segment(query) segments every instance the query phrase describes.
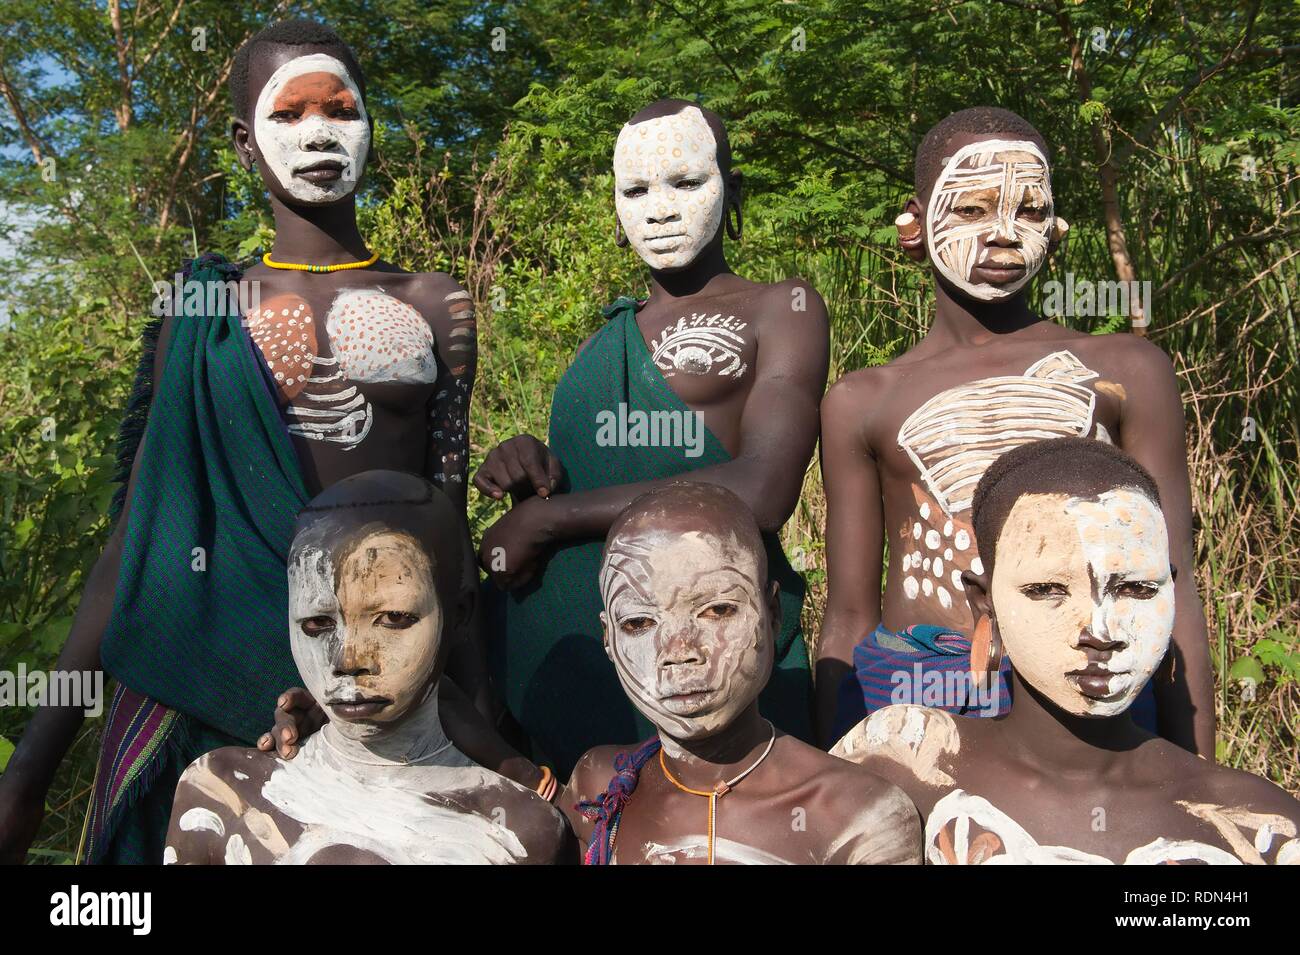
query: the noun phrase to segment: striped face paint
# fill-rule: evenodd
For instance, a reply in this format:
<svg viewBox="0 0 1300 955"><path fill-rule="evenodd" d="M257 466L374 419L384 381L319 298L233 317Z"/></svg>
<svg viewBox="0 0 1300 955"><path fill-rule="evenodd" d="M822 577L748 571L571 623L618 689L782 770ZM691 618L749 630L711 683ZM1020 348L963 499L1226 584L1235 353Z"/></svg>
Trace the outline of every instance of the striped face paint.
<svg viewBox="0 0 1300 955"><path fill-rule="evenodd" d="M275 71L259 93L254 114L254 133L260 155L268 170L290 196L306 204L326 204L340 200L356 190L368 153L371 137L367 114L361 94L345 65L335 57L318 53L292 59Z"/></svg>
<svg viewBox="0 0 1300 955"><path fill-rule="evenodd" d="M730 724L758 695L770 675L774 657L774 642L765 631L770 621L764 608L758 560L731 535L726 541L701 532L674 533L631 530L614 539L607 552L600 579L609 654L625 692L636 707L663 732L677 739L704 739Z"/></svg>
<svg viewBox="0 0 1300 955"><path fill-rule="evenodd" d="M969 296L986 302L1007 299L1026 285L1041 268L1048 252L1054 209L1048 162L1037 145L1027 141L984 140L962 147L949 159L935 183L928 206L926 241L931 260L946 279Z"/></svg>
<svg viewBox="0 0 1300 955"><path fill-rule="evenodd" d="M992 583L993 605L1004 646L1019 676L1063 710L1072 714L1103 717L1125 712L1163 659L1171 638L1174 618L1174 590L1165 522L1160 510L1144 493L1121 487L1091 499L1039 494L1023 495L1012 508L997 541Z"/></svg>

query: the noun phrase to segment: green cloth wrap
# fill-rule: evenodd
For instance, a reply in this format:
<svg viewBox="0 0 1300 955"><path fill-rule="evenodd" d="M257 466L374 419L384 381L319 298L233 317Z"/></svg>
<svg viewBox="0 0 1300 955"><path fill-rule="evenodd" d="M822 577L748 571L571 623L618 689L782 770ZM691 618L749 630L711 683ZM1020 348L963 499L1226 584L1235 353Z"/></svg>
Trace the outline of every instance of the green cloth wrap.
<svg viewBox="0 0 1300 955"><path fill-rule="evenodd" d="M153 387L137 480L131 501L113 610L101 644L104 668L125 685L249 745L269 727L276 698L285 688L302 683L289 650L286 565L296 516L308 496L289 437L237 310L218 306L210 313L174 316L161 380ZM237 281L240 271L216 256L199 259L189 280L200 283Z"/></svg>
<svg viewBox="0 0 1300 955"><path fill-rule="evenodd" d="M487 586L489 646L494 675L514 716L533 741L535 757L551 760L561 778L567 778L578 758L591 747L604 744L633 744L653 734L654 728L629 702L603 649L599 614L603 608L597 582L604 540L581 540L554 547L539 579L507 595ZM597 444L597 415L625 403L629 410L693 413L672 390L653 362L636 321L636 302L623 297L604 310L608 321L580 352L555 389L550 420L550 447L565 465L566 481L560 492L573 492L673 477L732 460L725 448L703 425L703 451L698 457L687 457L682 446L658 447ZM806 583L789 563L775 534L766 534L769 577L778 581L783 618L772 678L760 697L760 710L782 730L811 742L811 671L799 621Z"/></svg>

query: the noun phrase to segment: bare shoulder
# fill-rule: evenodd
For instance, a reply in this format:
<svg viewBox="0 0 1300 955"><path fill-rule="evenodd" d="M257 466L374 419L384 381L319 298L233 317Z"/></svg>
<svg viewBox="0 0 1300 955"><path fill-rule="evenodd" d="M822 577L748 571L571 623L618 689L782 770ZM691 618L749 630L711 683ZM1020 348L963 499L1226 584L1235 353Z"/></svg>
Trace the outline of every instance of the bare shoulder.
<svg viewBox="0 0 1300 955"><path fill-rule="evenodd" d="M832 384L822 401L822 414L838 418L849 418L860 421L863 416L877 406L882 397L887 393L894 375L890 364L860 368L846 373Z"/></svg>
<svg viewBox="0 0 1300 955"><path fill-rule="evenodd" d="M243 794L245 790L258 787L267 779L278 763L278 757L250 747L229 746L217 749L203 755L190 764L182 774L178 784L178 795L185 786L225 805L237 814L243 810L246 798Z"/></svg>
<svg viewBox="0 0 1300 955"><path fill-rule="evenodd" d="M1248 813L1275 816L1289 820L1292 837L1297 834L1295 827L1300 824L1300 803L1283 789L1270 781L1247 771L1217 765L1187 753L1189 763L1197 764L1195 775L1184 776L1190 784L1180 804L1208 803L1222 807L1235 807Z"/></svg>
<svg viewBox="0 0 1300 955"><path fill-rule="evenodd" d="M1146 338L1125 332L1102 335L1083 336L1087 339L1086 350L1092 353L1093 360L1104 367L1108 375L1118 379L1125 385L1176 380L1172 362L1164 350Z"/></svg>
<svg viewBox="0 0 1300 955"><path fill-rule="evenodd" d="M910 793L915 794L918 786L938 792L955 784L954 765L963 743L963 728L968 731L973 720L959 720L944 711L915 705L893 705L876 711L860 722L841 738L831 750L831 754L866 767L901 785Z"/></svg>
<svg viewBox="0 0 1300 955"><path fill-rule="evenodd" d="M396 276L394 284L400 283L402 297L435 325L450 318L459 317L460 313L469 313L464 317L473 318L473 304L471 296L455 278L445 272L425 272L421 273L401 273Z"/></svg>
<svg viewBox="0 0 1300 955"><path fill-rule="evenodd" d="M590 839L593 828L593 821L587 818L579 808L580 804L597 802L605 791L614 776L614 761L619 754L628 751L628 747L605 745L588 750L576 763L563 794L561 808L580 844L585 846Z"/></svg>
<svg viewBox="0 0 1300 955"><path fill-rule="evenodd" d="M918 864L921 860L921 826L917 809L904 789L863 766L821 751L791 738L789 742L803 748L798 757L805 776L817 790L816 797L819 804L829 809L828 817L836 820L834 837L827 849L826 862L834 864Z"/></svg>
<svg viewBox="0 0 1300 955"><path fill-rule="evenodd" d="M754 313L760 332L791 334L804 338L811 335L829 338L829 319L824 299L811 284L800 278L791 278L780 282L770 283L753 283L755 290Z"/></svg>
<svg viewBox="0 0 1300 955"><path fill-rule="evenodd" d="M602 794L615 774L614 764L618 755L629 751L629 747L613 745L604 745L589 750L575 764L568 787L570 793L577 799L585 801L597 798Z"/></svg>

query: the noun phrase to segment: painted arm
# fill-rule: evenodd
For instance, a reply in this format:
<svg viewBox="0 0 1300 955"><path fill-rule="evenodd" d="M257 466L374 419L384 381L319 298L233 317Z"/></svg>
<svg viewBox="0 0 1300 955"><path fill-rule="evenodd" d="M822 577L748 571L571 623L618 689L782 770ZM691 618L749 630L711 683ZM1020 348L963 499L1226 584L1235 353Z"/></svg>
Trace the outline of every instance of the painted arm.
<svg viewBox="0 0 1300 955"><path fill-rule="evenodd" d="M82 708L45 705L35 710L0 779L0 863L21 864L44 816L44 799L56 772L85 720ZM90 673L101 671L100 646L112 611L125 535L145 441L142 437L130 474L123 509L106 546L89 573L67 639L56 664L56 671ZM164 319L155 350L153 378L156 388L160 384L164 361L171 336L171 318Z"/></svg>
<svg viewBox="0 0 1300 955"><path fill-rule="evenodd" d="M863 434L863 409L872 408L870 380L861 371L834 384L822 402L821 466L827 503L826 550L828 593L821 634L817 644L815 717L818 737L823 746L829 746L841 683L853 670L853 649L881 620L881 584L884 539L882 499L877 466Z"/></svg>
<svg viewBox="0 0 1300 955"><path fill-rule="evenodd" d="M467 476L469 456L469 415L477 364L477 329L473 303L461 285L453 281L444 283L430 296L440 371L428 409L428 445L425 476L448 494L461 516L462 542L465 559L463 587L467 592L477 592L478 575L467 515ZM475 609L455 642L447 665L448 672L472 697L475 705L485 715L492 716L494 707L476 604Z"/></svg>
<svg viewBox="0 0 1300 955"><path fill-rule="evenodd" d="M824 303L814 290L808 289L807 312L769 314L761 329L754 382L741 413L739 451L733 460L694 471L680 477L611 486L590 491L524 499L486 531L480 549L480 564L504 588L515 588L530 580L545 546L557 541L603 538L619 513L641 494L687 476L692 481L714 483L734 491L751 509L761 530L777 533L796 507L806 467L818 437L818 406L825 384L829 359L828 325Z"/></svg>
<svg viewBox="0 0 1300 955"><path fill-rule="evenodd" d="M1163 737L1212 761L1215 753L1214 675L1210 659L1207 626L1196 582L1191 500L1182 402L1171 361L1156 345L1134 337L1124 380L1127 392L1121 403L1120 445L1151 473L1157 484L1167 525L1171 557L1178 574L1175 583L1175 620L1171 658L1154 677L1159 726ZM1172 662L1172 679L1166 676Z"/></svg>
<svg viewBox="0 0 1300 955"><path fill-rule="evenodd" d="M195 784L198 776L211 774L207 766L210 755L201 758L183 771L177 786L165 844L163 864L199 865L222 864L224 860L223 836L238 820L224 804L205 795L203 788Z"/></svg>

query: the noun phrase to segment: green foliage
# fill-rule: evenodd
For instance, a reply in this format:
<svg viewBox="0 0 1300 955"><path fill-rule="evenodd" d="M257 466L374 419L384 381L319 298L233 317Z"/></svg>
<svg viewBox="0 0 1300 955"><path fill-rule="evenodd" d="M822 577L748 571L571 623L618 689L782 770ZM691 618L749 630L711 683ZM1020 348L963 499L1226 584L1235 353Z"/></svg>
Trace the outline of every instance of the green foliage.
<svg viewBox="0 0 1300 955"><path fill-rule="evenodd" d="M645 294L646 272L630 250L615 248L610 151L619 127L634 111L660 95L695 99L724 116L746 195L744 241L727 245L734 268L759 281L802 275L826 298L832 321L832 375L890 360L925 334L931 309L930 271L900 255L892 222L912 192L912 154L929 126L952 110L975 104L1003 104L1032 120L1050 143L1058 210L1073 226L1042 278L1117 279L1098 167L1108 162L1116 173L1118 213L1135 277L1153 284L1150 336L1172 357L1184 392L1198 534L1196 561L1219 675L1220 758L1299 790L1300 683L1297 672L1300 500L1293 464L1300 456L1300 329L1296 313L1300 113L1295 50L1300 14L1291 0L1252 3L1250 13L1205 0L1173 4L1104 0L1042 5L868 0L657 2L322 0L283 7L327 20L358 50L377 133L359 214L368 241L388 259L410 269L450 271L471 290L479 309L480 363L470 436L475 465L496 442L522 431L545 435L552 387L614 296ZM166 4L125 0L120 42L99 5L60 0L10 0L0 13L0 74L12 91L0 128L0 208L18 252L1 262L10 324L0 332L0 662L50 665L106 535L112 439L130 383L152 284L200 249L244 257L269 246L272 225L259 175L238 169L230 144L224 72L241 40L262 25L263 4L192 0L173 24ZM80 738L51 797L52 821L43 833L45 860L67 860L77 836L95 749L93 728ZM812 593L804 629L816 635L824 594L824 499L814 461L785 540L806 565ZM1122 315L1065 319L1095 334L1123 331ZM0 710L0 739L17 740L27 714ZM471 512L480 530L501 506L471 494ZM128 39L131 83L123 90L116 56ZM1251 702L1235 691L1246 675L1259 685ZM1258 439L1242 440L1243 416L1258 423ZM197 26L206 29L207 50L193 49Z"/></svg>

